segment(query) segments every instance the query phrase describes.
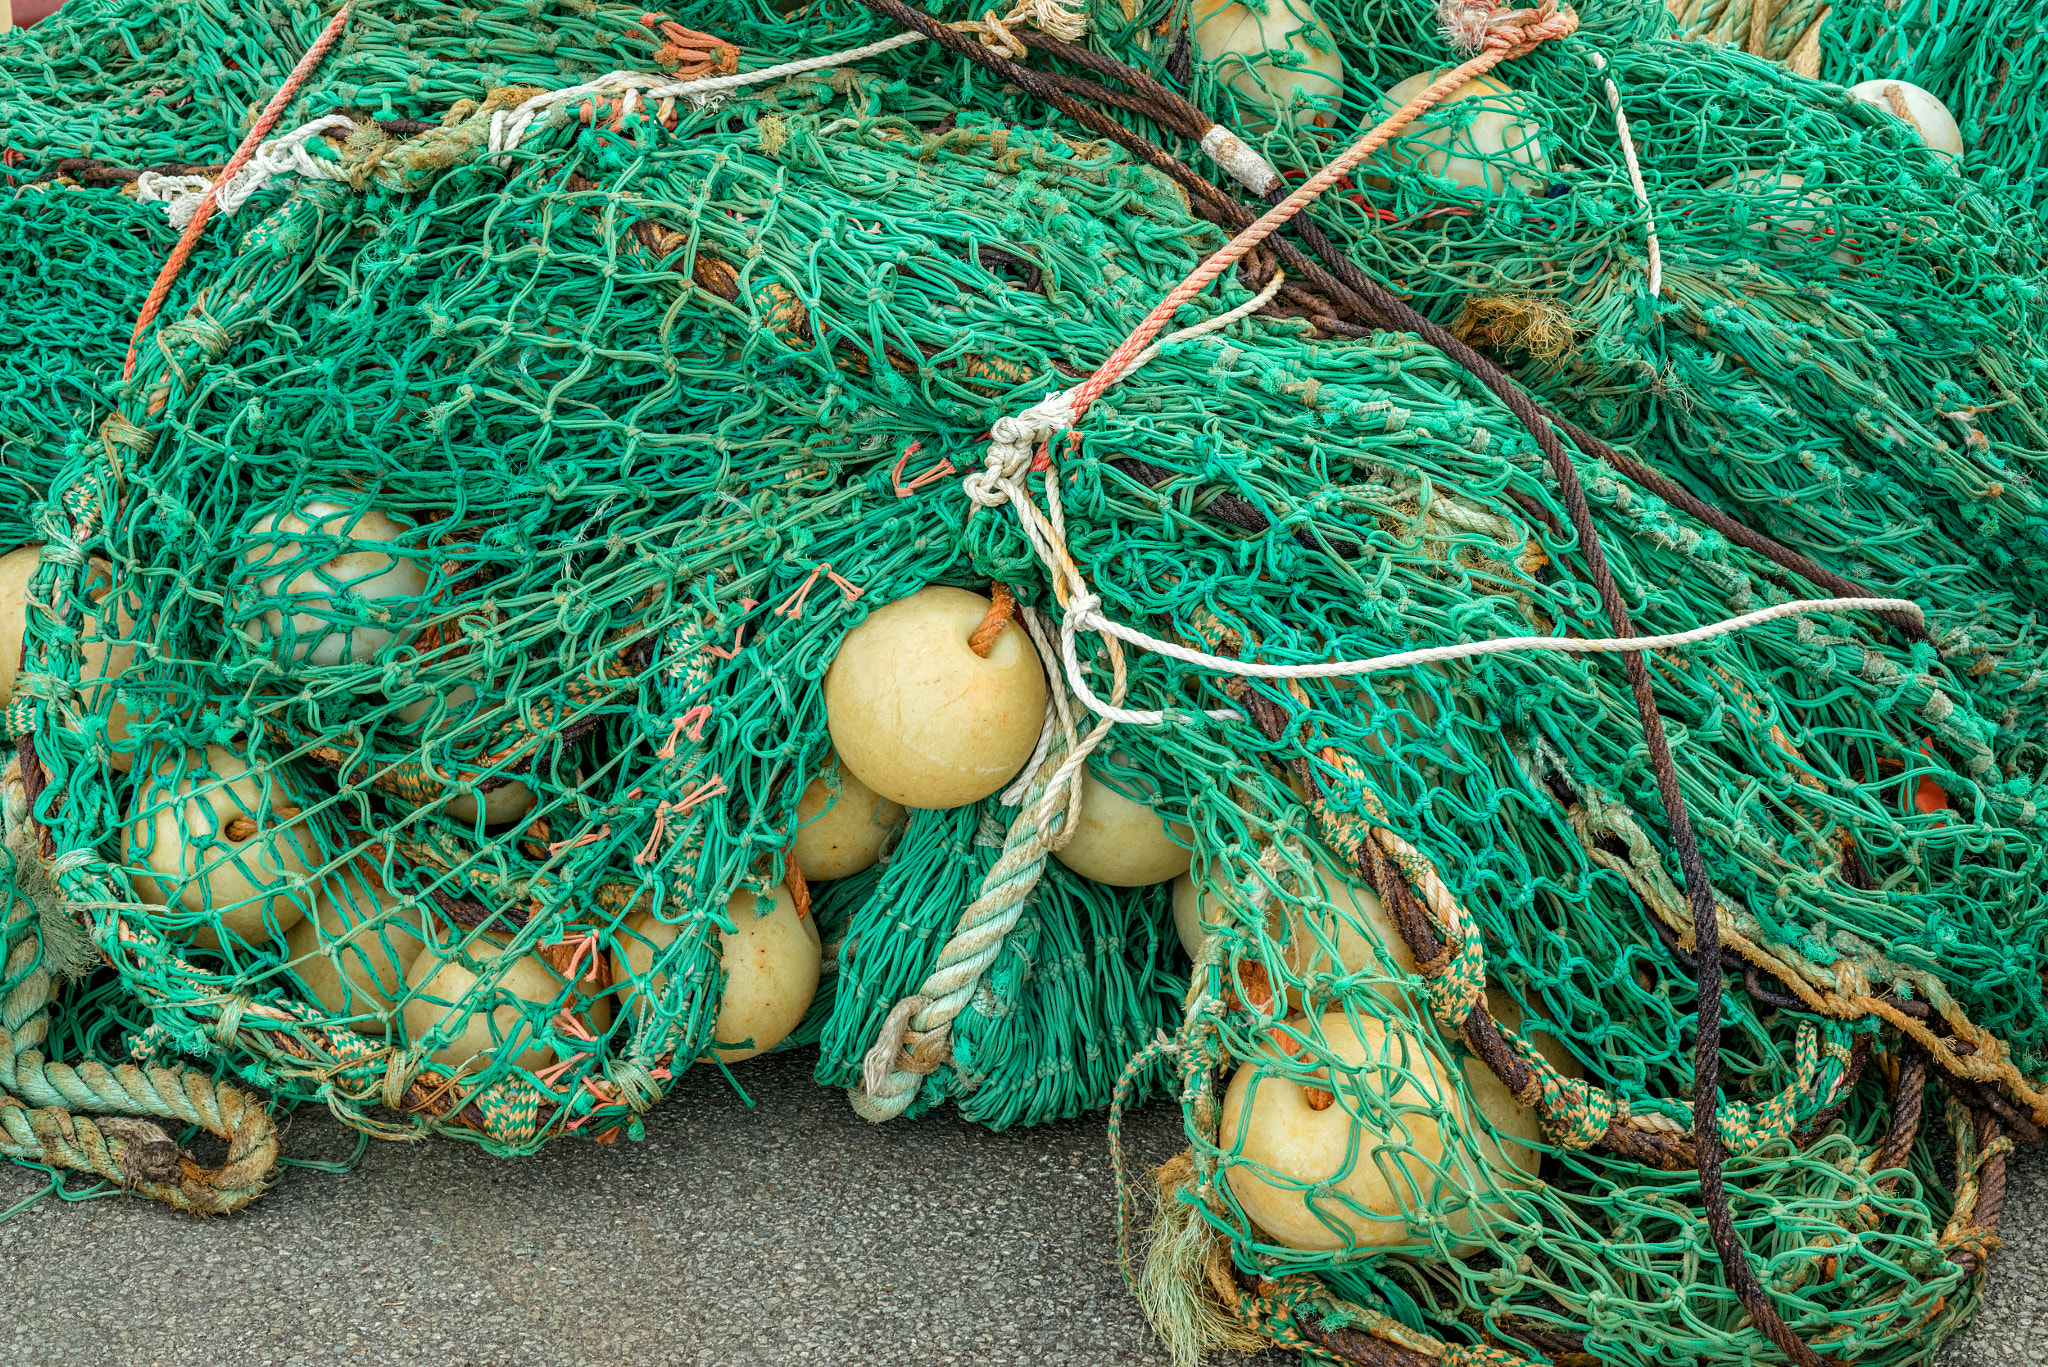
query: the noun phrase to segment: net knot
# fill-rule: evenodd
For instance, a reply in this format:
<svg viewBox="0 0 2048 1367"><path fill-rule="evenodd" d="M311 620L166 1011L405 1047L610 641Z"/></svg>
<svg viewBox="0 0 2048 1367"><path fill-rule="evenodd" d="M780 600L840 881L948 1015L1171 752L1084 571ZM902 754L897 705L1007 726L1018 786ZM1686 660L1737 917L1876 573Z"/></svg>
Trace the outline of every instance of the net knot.
<svg viewBox="0 0 2048 1367"><path fill-rule="evenodd" d="M1556 0L1546 0L1533 8L1507 9L1488 0L1439 0L1437 11L1440 35L1458 52L1470 55L1490 46L1508 49L1510 55L1520 55L1545 41L1568 35L1576 29L1578 21L1574 11L1558 9Z"/></svg>
<svg viewBox="0 0 2048 1367"><path fill-rule="evenodd" d="M1068 42L1076 41L1087 33L1088 21L1085 9L1071 9L1061 0L1019 0L1008 12L1000 17L990 8L981 18L954 22L946 26L956 31L975 34L987 46L1001 51L1012 60L1021 62L1028 58L1029 50L1010 30L1011 25L1024 24L1050 37Z"/></svg>
<svg viewBox="0 0 2048 1367"><path fill-rule="evenodd" d="M1019 479L1029 468L1037 446L1074 422L1074 404L1068 391L1055 391L1023 412L998 418L991 428L984 470L969 473L963 480L963 488L976 505L992 508L1002 506L1011 496L1001 486Z"/></svg>

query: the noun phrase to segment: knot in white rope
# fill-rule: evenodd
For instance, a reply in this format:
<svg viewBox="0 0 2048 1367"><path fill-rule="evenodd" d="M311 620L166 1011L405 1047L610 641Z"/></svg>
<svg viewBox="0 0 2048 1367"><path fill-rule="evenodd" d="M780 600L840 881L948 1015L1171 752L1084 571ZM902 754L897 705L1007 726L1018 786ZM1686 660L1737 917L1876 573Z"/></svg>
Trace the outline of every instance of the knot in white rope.
<svg viewBox="0 0 2048 1367"><path fill-rule="evenodd" d="M1497 35L1511 29L1519 30L1549 18L1555 13L1555 0L1548 0L1532 8L1512 9L1484 0L1439 0L1436 7L1440 34L1457 52L1469 55L1479 52Z"/></svg>
<svg viewBox="0 0 2048 1367"><path fill-rule="evenodd" d="M136 181L136 199L143 203L164 203L167 217L173 226L182 228L188 225L212 183L210 179L194 175L171 175L145 170L140 173Z"/></svg>
<svg viewBox="0 0 2048 1367"><path fill-rule="evenodd" d="M999 507L1012 499L1007 485L1013 485L1027 472L1039 445L1072 425L1076 417L1070 391L1055 391L1018 415L1001 417L992 425L984 469L965 476L963 487L971 500L981 507Z"/></svg>
<svg viewBox="0 0 2048 1367"><path fill-rule="evenodd" d="M230 217L274 179L284 176L345 181L349 175L342 162L317 157L308 150L312 140L335 130L355 131L357 124L345 115L328 115L261 144L229 181L220 186L215 203L216 210ZM208 192L214 189L216 181L195 175L167 175L144 170L136 180L136 199L143 203L163 202L169 222L181 228L188 225Z"/></svg>
<svg viewBox="0 0 2048 1367"><path fill-rule="evenodd" d="M357 123L346 116L337 114L320 118L260 145L230 182L222 187L215 203L220 212L232 216L271 180L282 175L296 175L305 179L347 180L348 173L340 161L318 158L307 150L314 139L336 130L355 131Z"/></svg>

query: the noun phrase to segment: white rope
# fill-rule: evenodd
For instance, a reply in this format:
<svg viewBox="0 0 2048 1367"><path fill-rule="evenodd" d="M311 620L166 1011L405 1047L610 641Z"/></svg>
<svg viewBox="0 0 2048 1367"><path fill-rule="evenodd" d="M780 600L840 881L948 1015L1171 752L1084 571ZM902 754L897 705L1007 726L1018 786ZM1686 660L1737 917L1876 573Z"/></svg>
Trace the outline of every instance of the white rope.
<svg viewBox="0 0 2048 1367"><path fill-rule="evenodd" d="M488 150L494 154L510 153L539 119L560 104L596 96L619 96L622 100L620 116L630 115L640 102L685 99L700 107L715 103L725 92L755 84L785 79L808 72L851 64L926 39L922 33L907 32L853 49L796 60L753 71L674 82L661 76L625 71L610 73L583 84L534 96L513 110L500 110L493 113Z"/></svg>
<svg viewBox="0 0 2048 1367"><path fill-rule="evenodd" d="M217 197L216 209L231 217L274 178L289 175L315 179L346 180L348 172L340 162L316 157L307 150L312 140L334 130L356 130L356 121L342 115L328 115L261 144ZM214 181L206 177L165 175L144 170L135 182L138 202L163 202L170 223L181 228L188 224Z"/></svg>
<svg viewBox="0 0 2048 1367"><path fill-rule="evenodd" d="M182 228L188 225L212 184L209 178L193 175L171 175L145 170L140 173L136 181L136 200L145 203L163 203L169 220L174 227Z"/></svg>
<svg viewBox="0 0 2048 1367"><path fill-rule="evenodd" d="M1913 600L1857 597L1791 601L1687 631L1659 635L1598 639L1538 636L1500 638L1406 651L1357 660L1288 665L1255 663L1193 650L1116 623L1099 613L1100 598L1088 592L1070 600L1063 629L1063 655L1071 676L1078 676L1079 666L1074 641L1081 630L1109 634L1131 645L1206 669L1246 678L1293 679L1342 677L1403 669L1454 660L1506 653L1531 652L1594 654L1666 650L1691 645L1782 619L1809 614L1857 611L1898 612L1921 622L1922 610ZM1133 712L1097 704L1081 682L1075 693L1102 717L1139 724L1158 724L1167 714ZM1243 715L1233 710L1216 710L1206 715L1234 718Z"/></svg>
<svg viewBox="0 0 2048 1367"><path fill-rule="evenodd" d="M1607 64L1605 55L1596 51L1589 54L1595 70L1601 72L1614 116L1615 126L1634 194L1646 217L1646 247L1648 267L1647 291L1653 299L1661 296L1661 256L1655 216L1648 195L1633 139L1624 113L1618 87L1612 78L1604 75Z"/></svg>
<svg viewBox="0 0 2048 1367"><path fill-rule="evenodd" d="M539 94L511 110L493 114L488 151L494 154L510 153L542 115L567 102L595 96L620 96L619 118L629 116L641 101L665 102L684 98L701 108L716 103L727 91L833 67L849 65L926 39L923 33L908 31L850 50L795 60L754 71L674 82L640 72L614 72L579 86ZM1086 34L1086 11L1069 9L1063 0L1020 0L1001 19L991 10L981 19L948 25L958 30L981 33L985 42L1018 55L1023 47L1007 30L1008 25L1023 23L1068 42Z"/></svg>

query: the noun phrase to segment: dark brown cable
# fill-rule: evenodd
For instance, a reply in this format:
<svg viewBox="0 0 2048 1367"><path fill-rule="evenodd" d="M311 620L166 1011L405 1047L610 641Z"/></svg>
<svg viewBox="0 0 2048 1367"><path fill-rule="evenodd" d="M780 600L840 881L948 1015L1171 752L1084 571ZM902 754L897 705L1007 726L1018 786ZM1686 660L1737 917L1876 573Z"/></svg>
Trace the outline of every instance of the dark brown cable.
<svg viewBox="0 0 2048 1367"><path fill-rule="evenodd" d="M1621 653L1693 917L1697 958L1714 969L1699 974L1693 1110L1695 1159L1708 1226L1731 1286L1759 1329L1800 1367L1832 1367L1836 1359L1817 1353L1794 1334L1768 1299L1749 1264L1727 1203L1718 1126L1721 1007L1720 936L1714 901L1647 668L1640 650ZM1503 370L1415 312L1345 259L1341 265L1323 250L1343 258L1313 224L1296 218L1294 228L1330 265L1348 292L1382 308L1382 316L1400 321L1476 376L1529 431L1544 455L1577 538L1587 577L1616 636L1635 636L1631 616L1608 567L1584 489L1550 419ZM861 4L985 66L1183 182L1200 178L1157 146L1083 106L1036 74L893 0L860 0ZM1285 199L1286 189L1277 185L1266 195L1270 203ZM1277 237L1268 241L1283 251L1286 244Z"/></svg>
<svg viewBox="0 0 2048 1367"><path fill-rule="evenodd" d="M1879 596L1741 522L1654 469L1625 455L1546 408L1531 402L1544 419L1560 428L1583 452L1608 463L1636 483L1714 528L1725 537L1838 596ZM1304 213L1288 224L1350 292L1369 307L1369 314L1389 330L1415 332L1498 392L1514 383L1498 365L1443 328L1422 317L1384 285L1363 273ZM1198 140L1214 122L1203 111L1141 70L1081 46L1029 31L1020 35L1026 45L1129 84L1138 99L1097 86L1095 97L1139 112L1189 138ZM1913 639L1928 640L1923 624L1898 614L1878 614ZM1283 185L1265 192L1267 203L1279 203L1289 191ZM1077 90L1092 83L1061 76L1068 89Z"/></svg>

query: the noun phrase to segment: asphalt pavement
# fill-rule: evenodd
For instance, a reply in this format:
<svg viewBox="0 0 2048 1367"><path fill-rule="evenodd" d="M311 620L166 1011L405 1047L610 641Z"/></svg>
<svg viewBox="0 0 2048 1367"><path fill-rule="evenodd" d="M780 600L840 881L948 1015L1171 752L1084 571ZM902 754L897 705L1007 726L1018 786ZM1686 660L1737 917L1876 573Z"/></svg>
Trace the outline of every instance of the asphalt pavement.
<svg viewBox="0 0 2048 1367"><path fill-rule="evenodd" d="M458 1141L375 1145L349 1174L294 1169L261 1201L234 1217L203 1223L136 1199L38 1203L0 1226L0 1359L27 1367L437 1363L438 1367L637 1367L641 1364L832 1364L836 1367L948 1367L952 1364L1107 1367L1165 1362L1113 1265L1113 1186L1100 1117L997 1135L943 1116L874 1128L812 1082L804 1057L758 1059L741 1074L757 1104L751 1110L709 1076L693 1079L650 1116L644 1143L558 1145L529 1160L497 1161ZM1979 1326L1940 1355L1938 1367L2017 1367L2048 1362L2039 1330L2048 1317L2048 1166L2032 1151L2019 1156L2004 1237ZM1125 1126L1134 1159L1156 1164L1179 1147L1179 1115L1171 1105L1153 1104ZM352 1137L328 1117L301 1111L287 1133L286 1152L311 1159L345 1157ZM0 1164L0 1211L37 1189L33 1173ZM1213 1367L1278 1367L1295 1359L1272 1353L1256 1359L1212 1358Z"/></svg>

